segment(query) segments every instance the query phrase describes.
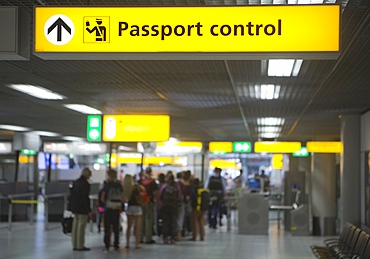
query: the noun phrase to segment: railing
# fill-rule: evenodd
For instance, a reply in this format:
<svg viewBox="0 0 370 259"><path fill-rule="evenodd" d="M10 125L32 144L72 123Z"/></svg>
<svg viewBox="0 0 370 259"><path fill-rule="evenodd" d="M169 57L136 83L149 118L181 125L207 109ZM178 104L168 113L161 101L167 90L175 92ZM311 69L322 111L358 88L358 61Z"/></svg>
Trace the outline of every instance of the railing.
<svg viewBox="0 0 370 259"><path fill-rule="evenodd" d="M33 225L34 217L34 207L33 205L38 203L39 201L34 199L35 194L32 192L33 193L28 193L14 194L8 195L7 201L8 200L9 201L8 220L8 231L11 231L12 229L12 223L13 205L16 204L31 205L30 208L30 224ZM31 198L28 200L22 199L24 200L18 199L21 198L25 198L23 197L27 197Z"/></svg>
<svg viewBox="0 0 370 259"><path fill-rule="evenodd" d="M64 211L67 210L68 196L71 194L67 193L55 193L57 194L53 194L43 195L44 199L45 207L45 230L46 232L49 228L49 203L50 203L52 198L56 198L63 197L64 199Z"/></svg>

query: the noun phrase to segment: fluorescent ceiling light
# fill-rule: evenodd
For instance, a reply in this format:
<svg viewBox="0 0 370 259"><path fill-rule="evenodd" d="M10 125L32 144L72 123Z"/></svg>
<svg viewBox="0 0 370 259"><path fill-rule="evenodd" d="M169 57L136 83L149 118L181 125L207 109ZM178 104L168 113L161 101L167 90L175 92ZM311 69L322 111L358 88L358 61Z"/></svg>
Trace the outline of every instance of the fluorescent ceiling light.
<svg viewBox="0 0 370 259"><path fill-rule="evenodd" d="M262 133L258 135L262 138L277 138L279 135L279 133Z"/></svg>
<svg viewBox="0 0 370 259"><path fill-rule="evenodd" d="M81 142L85 140L85 139L80 137L70 136L65 136L61 138L64 140L70 141Z"/></svg>
<svg viewBox="0 0 370 259"><path fill-rule="evenodd" d="M45 88L37 86L22 84L12 84L7 86L13 89L24 93L33 96L37 98L49 100L61 100L66 99L66 97L57 93L51 91Z"/></svg>
<svg viewBox="0 0 370 259"><path fill-rule="evenodd" d="M272 59L268 61L268 76L288 77L293 76L297 76L299 72L303 60L285 59Z"/></svg>
<svg viewBox="0 0 370 259"><path fill-rule="evenodd" d="M281 127L272 126L269 126L265 127L258 127L258 132L265 133L276 133L281 132Z"/></svg>
<svg viewBox="0 0 370 259"><path fill-rule="evenodd" d="M41 136L53 137L57 137L61 135L58 133L46 131L33 131L31 132Z"/></svg>
<svg viewBox="0 0 370 259"><path fill-rule="evenodd" d="M102 114L102 112L94 108L90 107L86 105L76 104L65 104L64 106L69 109L74 110L81 113L88 114Z"/></svg>
<svg viewBox="0 0 370 259"><path fill-rule="evenodd" d="M30 131L31 129L26 127L11 125L0 125L0 129L8 130L13 131Z"/></svg>
<svg viewBox="0 0 370 259"><path fill-rule="evenodd" d="M267 84L263 84L260 86L256 85L255 88L255 95L257 99L262 99L267 100L278 99L279 97L280 89L280 85Z"/></svg>
<svg viewBox="0 0 370 259"><path fill-rule="evenodd" d="M257 118L257 123L258 125L275 126L283 125L285 123L285 119L284 118L270 117L267 117L263 118Z"/></svg>

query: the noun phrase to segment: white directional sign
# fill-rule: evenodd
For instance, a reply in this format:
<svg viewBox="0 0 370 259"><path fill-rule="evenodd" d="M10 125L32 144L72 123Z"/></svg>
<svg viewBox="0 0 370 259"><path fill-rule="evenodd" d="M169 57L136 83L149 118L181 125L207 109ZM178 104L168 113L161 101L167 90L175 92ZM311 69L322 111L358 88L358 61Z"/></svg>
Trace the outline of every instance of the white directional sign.
<svg viewBox="0 0 370 259"><path fill-rule="evenodd" d="M66 16L61 14L57 14L50 17L46 22L44 26L44 34L47 40L54 45L58 45L59 46L64 45L71 41L74 35L75 31L75 27L73 22L70 18Z"/></svg>

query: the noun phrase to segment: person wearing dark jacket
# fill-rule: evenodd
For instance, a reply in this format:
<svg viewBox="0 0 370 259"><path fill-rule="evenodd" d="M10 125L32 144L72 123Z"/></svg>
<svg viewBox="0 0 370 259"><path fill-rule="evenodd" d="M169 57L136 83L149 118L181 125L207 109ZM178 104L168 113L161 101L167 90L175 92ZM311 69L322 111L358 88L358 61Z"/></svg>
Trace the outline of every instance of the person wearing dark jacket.
<svg viewBox="0 0 370 259"><path fill-rule="evenodd" d="M84 168L82 171L81 177L74 182L71 189L70 204L70 211L74 214L74 218L72 228L72 243L74 251L89 251L90 248L85 247L85 229L89 216L91 216L90 199L89 200L90 186L88 180L91 176L91 172L89 168Z"/></svg>

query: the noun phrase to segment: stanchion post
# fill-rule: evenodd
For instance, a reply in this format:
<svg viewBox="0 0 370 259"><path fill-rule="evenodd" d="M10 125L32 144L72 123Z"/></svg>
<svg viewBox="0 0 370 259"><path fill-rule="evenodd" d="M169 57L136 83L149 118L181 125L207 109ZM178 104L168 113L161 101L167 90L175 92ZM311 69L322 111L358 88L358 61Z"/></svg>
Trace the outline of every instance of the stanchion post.
<svg viewBox="0 0 370 259"><path fill-rule="evenodd" d="M49 201L47 197L45 195L44 199L45 207L45 231L48 231L49 219L48 220L49 212Z"/></svg>
<svg viewBox="0 0 370 259"><path fill-rule="evenodd" d="M30 224L32 227L34 220L34 204L32 201L30 205L31 206L30 211ZM33 201L33 197L30 197L30 200Z"/></svg>
<svg viewBox="0 0 370 259"><path fill-rule="evenodd" d="M12 204L11 200L9 200L9 204L8 219L8 231L12 231Z"/></svg>

